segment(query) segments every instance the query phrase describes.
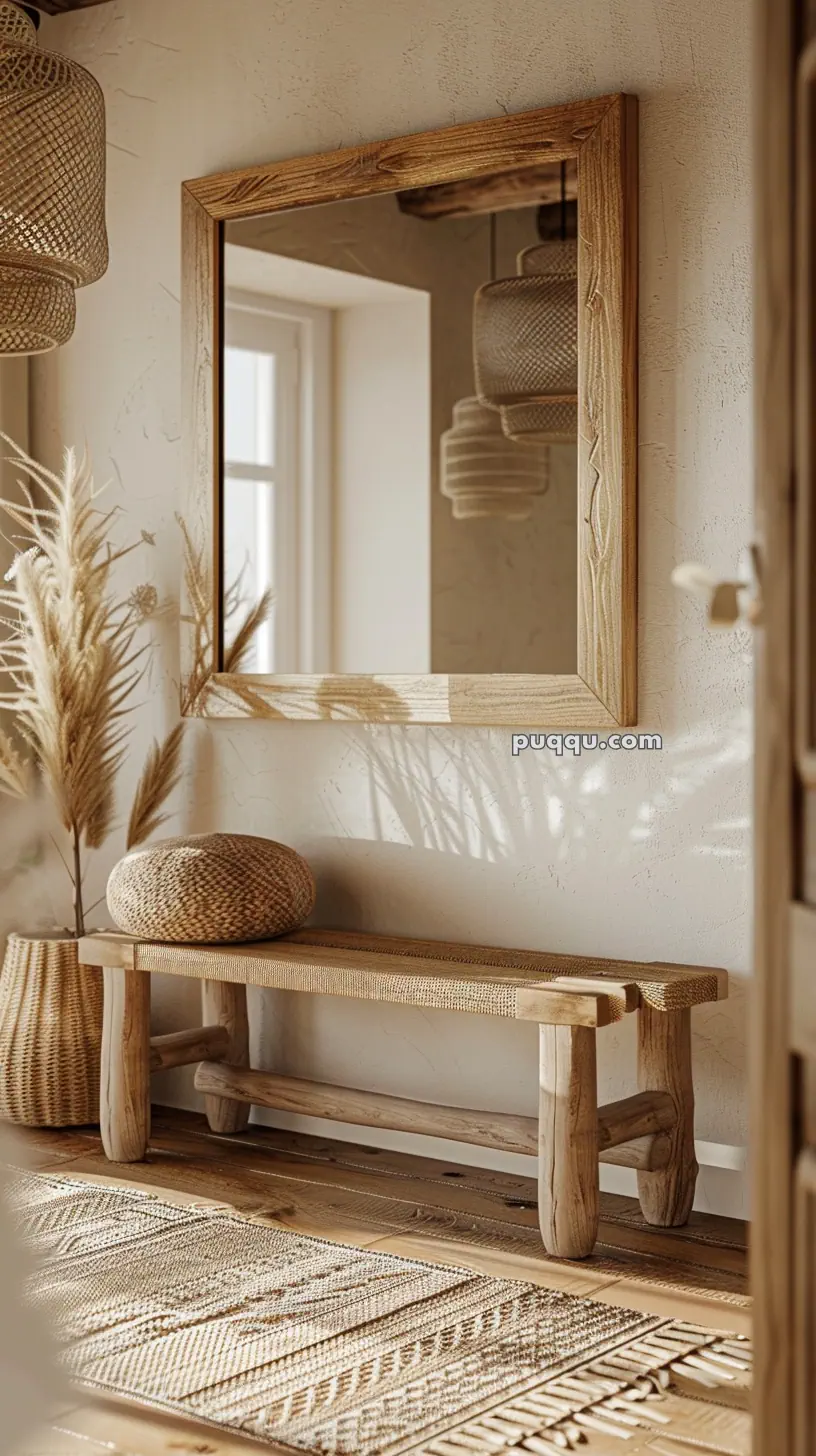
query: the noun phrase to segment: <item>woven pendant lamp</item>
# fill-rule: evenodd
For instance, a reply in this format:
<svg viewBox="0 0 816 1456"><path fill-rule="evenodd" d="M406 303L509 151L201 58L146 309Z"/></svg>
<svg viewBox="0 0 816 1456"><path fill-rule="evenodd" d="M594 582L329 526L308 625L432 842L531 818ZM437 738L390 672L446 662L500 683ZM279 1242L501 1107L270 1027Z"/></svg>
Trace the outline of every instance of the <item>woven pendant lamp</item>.
<svg viewBox="0 0 816 1456"><path fill-rule="evenodd" d="M474 303L474 361L477 395L483 405L499 410L504 431L510 439L534 441L545 445L577 439L577 244L575 238L543 242L524 251L519 258L519 276L497 280L478 289Z"/></svg>
<svg viewBox="0 0 816 1456"><path fill-rule="evenodd" d="M492 517L519 521L528 519L532 510L532 497L546 492L549 485L549 455L546 450L511 441L504 431L499 413L471 396L458 401L453 407L453 425L441 438L440 492L451 500L453 518L459 520ZM494 281L496 274L496 215L491 213L489 221L489 277Z"/></svg>
<svg viewBox="0 0 816 1456"><path fill-rule="evenodd" d="M478 399L472 397L458 401L453 408L453 426L441 436L441 492L452 501L452 513L456 520L490 517L498 517L511 520L527 520L531 514L533 497L545 493L549 484L549 453L546 448L532 444L520 444L506 438L498 411L483 406Z"/></svg>
<svg viewBox="0 0 816 1456"><path fill-rule="evenodd" d="M0 0L0 355L40 354L68 342L75 326L75 289L100 279L108 265L108 246L105 222L105 113L102 92L94 78L74 61L38 48L36 24L15 0Z"/></svg>

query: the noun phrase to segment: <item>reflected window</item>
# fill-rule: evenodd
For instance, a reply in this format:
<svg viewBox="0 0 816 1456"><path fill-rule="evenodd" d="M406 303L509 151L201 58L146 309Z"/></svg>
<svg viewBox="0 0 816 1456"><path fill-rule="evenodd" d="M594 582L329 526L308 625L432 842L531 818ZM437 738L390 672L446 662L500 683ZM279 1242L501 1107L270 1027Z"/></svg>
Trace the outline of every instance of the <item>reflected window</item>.
<svg viewBox="0 0 816 1456"><path fill-rule="evenodd" d="M275 413L275 354L258 352L232 346L225 350L225 387L230 406L225 418L225 457L228 465L246 464L272 466L274 461Z"/></svg>
<svg viewBox="0 0 816 1456"><path fill-rule="evenodd" d="M315 355L328 331L317 326L316 310L300 310L288 302L236 292L228 294L225 307L223 519L224 632L226 654L245 613L267 593L271 604L265 621L255 635L241 671L261 674L314 672L320 637L329 625L316 622L311 587L315 555L325 554L313 534L325 528L325 513L315 513L316 461L321 457L317 435L325 429L330 402L327 389L318 387L323 371Z"/></svg>

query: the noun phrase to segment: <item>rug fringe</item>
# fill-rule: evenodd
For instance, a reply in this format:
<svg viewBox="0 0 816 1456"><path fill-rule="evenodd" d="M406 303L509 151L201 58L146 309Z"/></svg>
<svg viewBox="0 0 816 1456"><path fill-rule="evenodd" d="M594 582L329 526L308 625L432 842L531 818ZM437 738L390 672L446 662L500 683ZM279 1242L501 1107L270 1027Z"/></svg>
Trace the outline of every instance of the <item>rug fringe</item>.
<svg viewBox="0 0 816 1456"><path fill-rule="evenodd" d="M660 1326L569 1372L547 1381L415 1449L413 1456L520 1456L524 1451L534 1456L563 1456L564 1450L575 1450L593 1432L627 1440L636 1430L658 1430L673 1423L659 1408L675 1377L694 1384L705 1397L728 1386L745 1388L752 1369L752 1344L746 1335L719 1332L682 1321L673 1321Z"/></svg>

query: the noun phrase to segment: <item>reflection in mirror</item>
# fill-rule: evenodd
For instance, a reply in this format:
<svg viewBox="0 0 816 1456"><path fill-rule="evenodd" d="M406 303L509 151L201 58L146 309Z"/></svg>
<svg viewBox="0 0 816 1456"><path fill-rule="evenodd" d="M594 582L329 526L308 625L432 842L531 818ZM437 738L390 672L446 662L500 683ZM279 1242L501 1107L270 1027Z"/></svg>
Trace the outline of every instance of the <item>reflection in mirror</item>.
<svg viewBox="0 0 816 1456"><path fill-rule="evenodd" d="M267 592L270 606L242 670L267 674L575 673L577 669L577 375L574 169L539 168L541 188L537 205L511 205L486 193L476 208L459 194L483 184L458 184L279 212L225 226L223 536L224 634Z"/></svg>

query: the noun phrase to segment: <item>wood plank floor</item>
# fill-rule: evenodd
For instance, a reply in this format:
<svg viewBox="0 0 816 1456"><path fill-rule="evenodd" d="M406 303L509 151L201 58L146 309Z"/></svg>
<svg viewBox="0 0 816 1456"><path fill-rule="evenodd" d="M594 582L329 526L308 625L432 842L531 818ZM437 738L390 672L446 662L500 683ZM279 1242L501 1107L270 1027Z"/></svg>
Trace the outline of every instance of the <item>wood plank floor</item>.
<svg viewBox="0 0 816 1456"><path fill-rule="evenodd" d="M548 1257L541 1248L537 1225L535 1184L530 1178L254 1126L239 1138L214 1135L198 1114L155 1109L148 1158L141 1164L114 1166L105 1161L97 1130L25 1131L20 1152L30 1167L86 1176L114 1176L142 1186L160 1187L225 1203L293 1230L442 1263L456 1263L498 1276L515 1277L609 1302L745 1333L750 1331L745 1224L735 1220L697 1213L683 1230L654 1230L645 1224L635 1199L602 1194L600 1240L592 1257L576 1265ZM121 1403L78 1397L77 1407L65 1408L24 1456L101 1456L101 1451L153 1456L188 1451L217 1456L258 1448L257 1444L185 1422L154 1416ZM653 1456L689 1456L692 1451L746 1456L750 1448L749 1417L744 1410L673 1395L671 1435L634 1437L624 1449ZM590 1456L623 1447L600 1434L581 1448Z"/></svg>

